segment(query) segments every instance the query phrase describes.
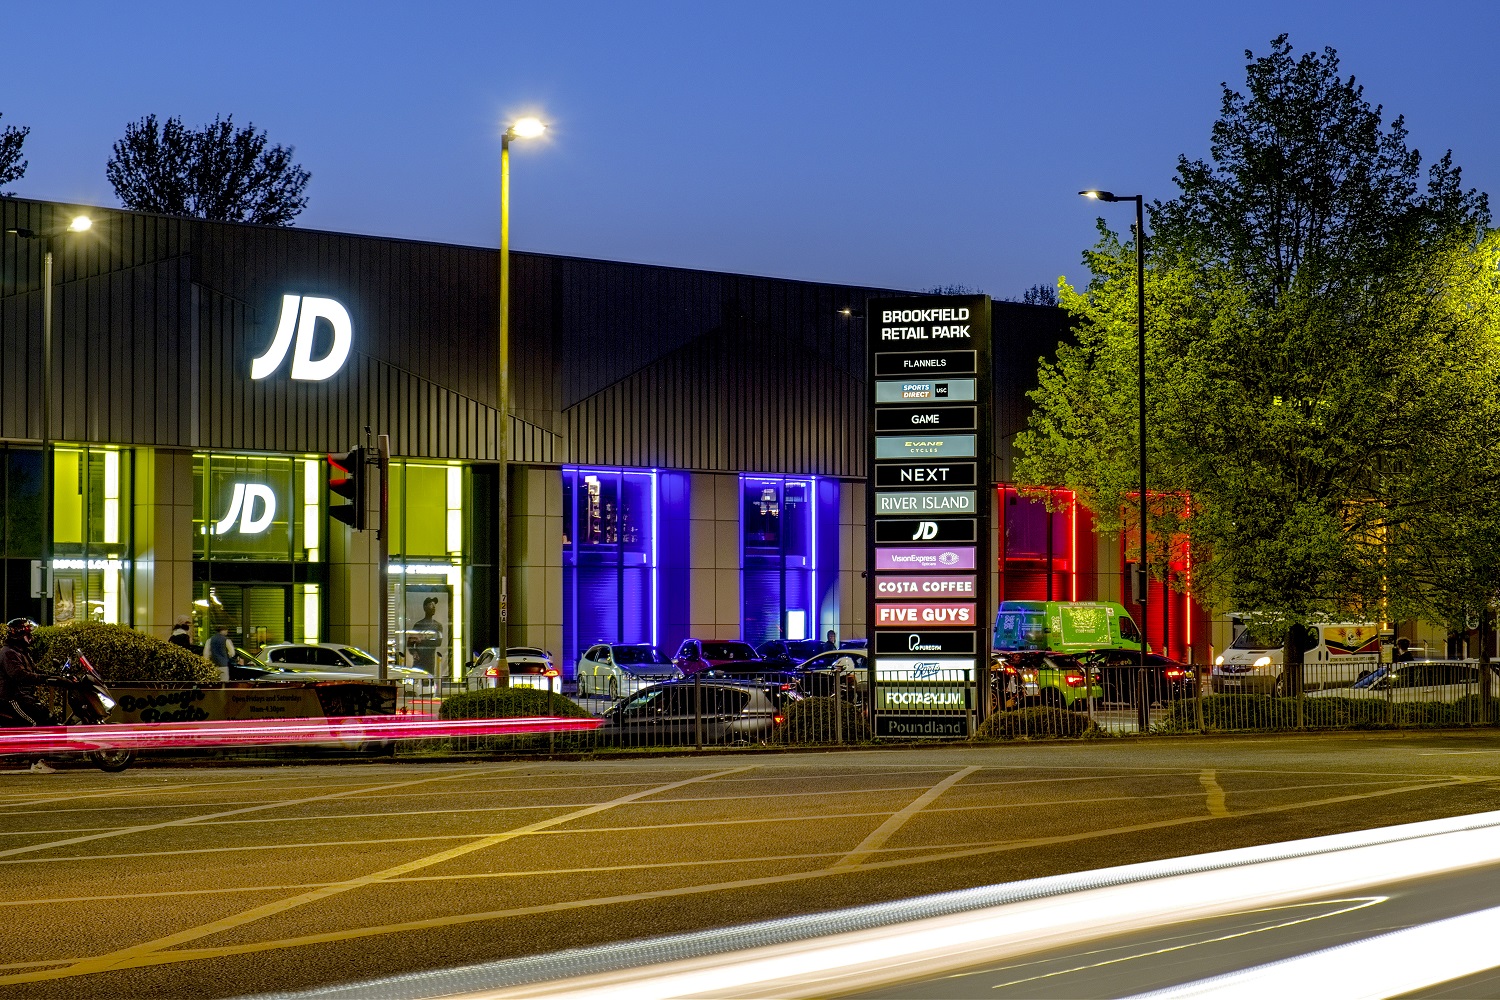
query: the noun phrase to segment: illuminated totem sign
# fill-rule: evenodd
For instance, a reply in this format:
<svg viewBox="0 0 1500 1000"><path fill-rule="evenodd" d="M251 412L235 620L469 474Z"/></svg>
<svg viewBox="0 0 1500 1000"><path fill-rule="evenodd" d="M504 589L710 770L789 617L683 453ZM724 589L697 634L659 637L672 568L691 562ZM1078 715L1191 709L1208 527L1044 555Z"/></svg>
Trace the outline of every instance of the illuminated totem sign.
<svg viewBox="0 0 1500 1000"><path fill-rule="evenodd" d="M867 568L867 596L871 634L869 649L875 681L876 734L886 736L963 736L988 684L990 535L989 516L991 433L991 302L986 295L872 299L866 306L870 412L869 481L866 492Z"/></svg>

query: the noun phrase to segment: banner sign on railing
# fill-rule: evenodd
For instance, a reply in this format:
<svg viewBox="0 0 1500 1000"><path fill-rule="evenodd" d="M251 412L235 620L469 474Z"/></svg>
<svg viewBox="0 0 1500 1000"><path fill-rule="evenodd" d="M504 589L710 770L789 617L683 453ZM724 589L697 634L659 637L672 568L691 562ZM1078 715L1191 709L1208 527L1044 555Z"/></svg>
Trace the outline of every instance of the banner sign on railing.
<svg viewBox="0 0 1500 1000"><path fill-rule="evenodd" d="M866 304L870 427L866 516L867 598L876 736L965 736L988 683L989 624L991 399L991 302L987 295L874 298Z"/></svg>

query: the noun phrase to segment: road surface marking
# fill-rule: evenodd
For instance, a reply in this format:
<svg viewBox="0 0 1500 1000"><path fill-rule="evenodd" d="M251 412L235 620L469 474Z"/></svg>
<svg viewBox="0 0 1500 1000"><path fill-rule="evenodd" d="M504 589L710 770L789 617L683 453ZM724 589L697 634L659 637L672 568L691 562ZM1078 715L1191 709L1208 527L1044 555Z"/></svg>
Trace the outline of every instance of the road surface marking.
<svg viewBox="0 0 1500 1000"><path fill-rule="evenodd" d="M1226 805L1226 796L1225 791L1216 779L1216 772L1212 769L1204 769L1199 776L1199 780L1204 789L1207 809L1211 816L1222 818L1230 815Z"/></svg>
<svg viewBox="0 0 1500 1000"><path fill-rule="evenodd" d="M997 990L1136 960L1154 957L1205 945L1221 943L1258 934L1287 928L1360 910L1387 901L1388 896L1371 896L1287 904L1227 914L1215 919L1224 919L1252 914L1347 903L1352 904L1332 911L1198 940L1168 946L996 984L990 988ZM962 973L949 977L955 979L1001 971L1007 971L1041 963L1033 962L972 973Z"/></svg>
<svg viewBox="0 0 1500 1000"><path fill-rule="evenodd" d="M643 790L504 832L485 836L471 842L373 873L330 884L110 953L42 972L0 977L0 985L66 977L162 963L162 951L194 940L220 933L302 906L438 864L553 826L583 818L646 796L750 769L757 765L750 765L703 774Z"/></svg>
<svg viewBox="0 0 1500 1000"><path fill-rule="evenodd" d="M876 849L880 847L909 820L946 791L971 774L979 770L980 766L969 766L951 774L924 792L905 807L889 817L850 852L831 867L840 868L855 866Z"/></svg>
<svg viewBox="0 0 1500 1000"><path fill-rule="evenodd" d="M0 985L67 978L77 975L234 956L390 934L434 929L515 917L816 879L1044 847L1188 825L1214 819L1206 815L1191 815L1108 829L1030 839L865 863L851 867L822 869L581 900L568 900L517 908L453 915L333 931L276 940L267 940L206 948L146 951L144 946L93 958L80 959L58 958L49 969L0 977ZM1235 814L1239 818L1320 807L1476 782L1464 777L1370 791L1312 801L1244 809Z"/></svg>
<svg viewBox="0 0 1500 1000"><path fill-rule="evenodd" d="M132 834L195 824L207 820L267 809L295 806L348 795L348 790L291 800L283 800L230 810L150 824L118 828L111 831L94 833L60 840L0 850L0 859L37 851ZM433 776L390 784L383 787L398 788L438 780L448 780L465 775L461 772ZM363 786L363 790L371 790L369 786Z"/></svg>

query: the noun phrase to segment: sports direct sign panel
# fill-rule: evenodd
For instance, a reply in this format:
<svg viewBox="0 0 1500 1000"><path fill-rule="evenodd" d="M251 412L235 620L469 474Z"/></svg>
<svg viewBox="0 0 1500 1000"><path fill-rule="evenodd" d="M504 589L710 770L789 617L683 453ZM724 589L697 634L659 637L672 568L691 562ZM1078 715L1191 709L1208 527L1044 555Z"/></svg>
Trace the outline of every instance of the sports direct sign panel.
<svg viewBox="0 0 1500 1000"><path fill-rule="evenodd" d="M991 648L987 624L992 433L990 338L991 304L987 296L928 296L870 300L866 306L870 413L868 455L871 483L866 492L867 563L876 570L867 577L877 734L951 736L967 733L987 686L986 670L977 668L974 654Z"/></svg>

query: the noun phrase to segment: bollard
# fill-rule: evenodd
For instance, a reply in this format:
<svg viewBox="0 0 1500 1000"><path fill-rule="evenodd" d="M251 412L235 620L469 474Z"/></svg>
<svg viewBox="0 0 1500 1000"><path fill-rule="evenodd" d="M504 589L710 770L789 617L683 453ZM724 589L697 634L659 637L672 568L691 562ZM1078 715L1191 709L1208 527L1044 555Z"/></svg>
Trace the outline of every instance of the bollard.
<svg viewBox="0 0 1500 1000"><path fill-rule="evenodd" d="M702 709L702 701L701 672L695 672L693 676L694 699L695 707L694 725L695 747L698 751L703 748L702 729L703 714Z"/></svg>
<svg viewBox="0 0 1500 1000"><path fill-rule="evenodd" d="M835 743L843 744L842 709L842 670L835 666L834 679L835 738Z"/></svg>

